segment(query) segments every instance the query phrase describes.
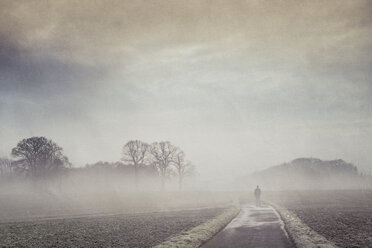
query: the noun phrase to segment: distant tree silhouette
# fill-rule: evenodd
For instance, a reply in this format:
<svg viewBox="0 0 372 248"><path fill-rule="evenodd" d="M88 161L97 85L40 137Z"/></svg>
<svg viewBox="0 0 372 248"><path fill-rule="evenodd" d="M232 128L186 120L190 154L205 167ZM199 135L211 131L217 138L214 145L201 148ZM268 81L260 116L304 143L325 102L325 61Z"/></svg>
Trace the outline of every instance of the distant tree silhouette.
<svg viewBox="0 0 372 248"><path fill-rule="evenodd" d="M8 174L12 172L12 161L10 159L2 157L1 159L0 157L0 176L3 176Z"/></svg>
<svg viewBox="0 0 372 248"><path fill-rule="evenodd" d="M185 158L185 154L183 151L179 150L175 155L174 158L174 162L173 164L175 168L176 173L178 177L178 182L179 190L181 190L183 185L183 181L185 177L190 176L194 174L194 167L191 163L190 161L186 161Z"/></svg>
<svg viewBox="0 0 372 248"><path fill-rule="evenodd" d="M122 161L129 164L134 167L136 189L137 187L138 189L138 180L139 174L138 174L140 166L144 166L147 154L148 154L149 146L148 144L139 140L131 140L124 145L122 152L123 158L122 156Z"/></svg>
<svg viewBox="0 0 372 248"><path fill-rule="evenodd" d="M43 177L55 172L63 168L70 167L70 164L67 157L63 153L63 149L54 142L44 137L31 137L20 141L15 148L13 148L11 153L13 157L19 159L13 162L15 171L21 173L35 177Z"/></svg>
<svg viewBox="0 0 372 248"><path fill-rule="evenodd" d="M163 191L165 187L165 182L168 175L170 165L173 163L176 155L179 150L178 148L174 146L168 141L164 142L156 142L151 145L150 149L151 155L152 153L153 161L154 165L158 168L161 179L161 187Z"/></svg>

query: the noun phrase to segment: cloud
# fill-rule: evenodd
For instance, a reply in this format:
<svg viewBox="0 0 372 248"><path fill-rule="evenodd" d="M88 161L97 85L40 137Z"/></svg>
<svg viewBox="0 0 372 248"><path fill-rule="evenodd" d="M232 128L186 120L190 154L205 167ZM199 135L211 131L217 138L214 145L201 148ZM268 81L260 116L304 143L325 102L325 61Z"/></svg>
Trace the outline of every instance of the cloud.
<svg viewBox="0 0 372 248"><path fill-rule="evenodd" d="M372 59L372 4L368 1L245 1L241 0L169 1L1 1L0 10L0 119L4 125L0 138L18 139L26 135L43 134L61 141L77 164L102 159L113 160L119 156L121 144L128 138L142 138L149 141L157 139L171 139L188 149L196 162L223 165L232 155L238 165L247 160L254 161L256 155L271 149L272 157L255 162L266 164L292 160L293 156L306 153L307 149L325 157L327 146L335 144L341 139L339 151L350 149L339 136L343 131L351 135L353 143L360 144L346 154L352 159L357 159L359 145L370 146L361 136L360 130L369 130L372 108L370 96L372 92L371 73ZM248 156L233 148L234 144L244 149L256 151ZM202 146L211 146L205 158L200 150ZM293 128L298 138L287 138ZM331 159L342 154L338 152L330 152ZM1 150L5 151L11 145L7 143ZM219 152L219 162L212 156ZM64 133L70 134L74 139L68 139ZM281 140L287 140L287 145L281 145ZM224 141L230 147L224 151ZM353 131L353 123L359 123ZM369 156L363 154L365 162Z"/></svg>
<svg viewBox="0 0 372 248"><path fill-rule="evenodd" d="M82 63L115 63L121 61L121 56L133 56L159 49L166 48L170 45L184 43L212 44L231 37L229 44L222 44L219 48L224 49L252 52L273 57L302 60L300 58L313 54L317 56L322 54L342 57L355 58L355 54L339 54L339 50L351 52L356 45L365 46L370 43L371 19L370 15L371 5L368 1L307 1L303 2L293 1L237 1L221 1L145 1L78 1L55 1L51 2L31 1L3 2L2 14L3 18L2 33L6 33L23 46L61 59L78 61Z"/></svg>

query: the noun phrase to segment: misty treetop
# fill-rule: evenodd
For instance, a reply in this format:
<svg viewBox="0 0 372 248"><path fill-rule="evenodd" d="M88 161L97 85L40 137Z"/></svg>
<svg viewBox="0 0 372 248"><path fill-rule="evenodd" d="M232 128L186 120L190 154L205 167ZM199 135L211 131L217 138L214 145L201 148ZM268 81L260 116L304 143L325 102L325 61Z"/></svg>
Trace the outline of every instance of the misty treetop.
<svg viewBox="0 0 372 248"><path fill-rule="evenodd" d="M179 188L182 188L183 179L187 176L192 174L193 170L193 166L191 166L191 162L185 162L185 154L179 147L175 146L168 141L155 142L150 145L142 141L136 140L131 140L124 145L123 150L123 156L122 160L125 162L129 162L134 168L136 181L136 186L138 186L138 170L139 166L152 166L157 168L161 181L161 186L164 190L166 180L170 177L170 175L176 174L179 179ZM175 173L173 173L175 169Z"/></svg>
<svg viewBox="0 0 372 248"><path fill-rule="evenodd" d="M141 165L145 165L145 160L147 153L149 145L147 143L137 140L131 140L124 145L122 153L123 156L121 160L133 166L135 175L135 182L137 188L138 186L138 172Z"/></svg>
<svg viewBox="0 0 372 248"><path fill-rule="evenodd" d="M161 188L164 189L166 181L173 177L177 177L179 190L181 189L185 177L190 176L194 174L194 167L191 162L186 160L185 153L182 149L174 145L168 141L155 142L151 144L138 140L130 140L122 147L122 153L121 162L104 162L100 161L93 164L86 164L85 167L72 168L68 158L63 152L63 148L53 141L44 137L32 137L21 140L11 151L11 154L14 159L0 158L0 176L3 178L9 178L13 176L31 178L46 179L53 175L61 175L61 172L78 173L95 176L96 175L112 175L116 174L122 176L123 180L134 180L134 184L138 189L141 177L151 178L160 181Z"/></svg>
<svg viewBox="0 0 372 248"><path fill-rule="evenodd" d="M151 147L150 151L153 158L153 163L157 166L161 178L162 188L164 188L165 181L167 176L168 176L169 168L173 163L177 153L181 152L182 151L178 148L174 146L169 142L156 142L151 145Z"/></svg>
<svg viewBox="0 0 372 248"><path fill-rule="evenodd" d="M11 155L17 159L12 163L14 170L22 173L34 176L44 176L48 173L54 172L59 169L65 168L70 166L68 159L63 153L63 149L53 141L48 139L44 137L33 137L24 139L19 142L16 147L12 148Z"/></svg>
<svg viewBox="0 0 372 248"><path fill-rule="evenodd" d="M181 189L183 184L183 181L185 177L194 175L195 171L195 167L194 166L190 161L186 161L185 157L185 153L182 151L180 152L178 152L175 157L174 162L175 171L178 177L179 183L178 181L179 187L179 189Z"/></svg>

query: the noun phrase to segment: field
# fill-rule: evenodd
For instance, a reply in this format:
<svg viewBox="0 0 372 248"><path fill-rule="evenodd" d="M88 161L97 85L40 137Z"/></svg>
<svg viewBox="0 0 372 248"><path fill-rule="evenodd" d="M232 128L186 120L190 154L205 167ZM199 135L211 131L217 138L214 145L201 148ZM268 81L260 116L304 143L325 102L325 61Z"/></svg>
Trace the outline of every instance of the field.
<svg viewBox="0 0 372 248"><path fill-rule="evenodd" d="M107 192L80 195L74 196L70 194L45 194L30 192L14 192L0 194L0 247L134 247L151 247L169 239L170 236L178 234L197 226L219 215L228 204L239 195L243 201L252 202L252 192L185 192L181 194L177 192L159 193L117 193L111 194ZM295 214L307 225L330 241L340 247L372 247L372 190L345 191L295 191L271 192L263 191L263 200L268 200L284 207Z"/></svg>
<svg viewBox="0 0 372 248"><path fill-rule="evenodd" d="M199 225L221 213L223 208L216 208L214 209L209 209L152 213L114 215L95 217L68 218L60 219L38 220L22 222L4 223L0 224L0 247L150 247L159 244L165 240L170 236Z"/></svg>
<svg viewBox="0 0 372 248"><path fill-rule="evenodd" d="M226 206L230 204L232 198L231 193L219 192L128 192L97 187L90 191L86 188L80 187L80 191L66 189L58 191L44 190L32 185L20 185L16 184L0 188L0 247L151 247L161 243L171 236L190 229L203 223L222 213Z"/></svg>
<svg viewBox="0 0 372 248"><path fill-rule="evenodd" d="M268 193L266 197L274 202L285 207L296 214L301 220L311 228L335 244L340 247L372 247L372 191L358 191L300 191L273 193Z"/></svg>

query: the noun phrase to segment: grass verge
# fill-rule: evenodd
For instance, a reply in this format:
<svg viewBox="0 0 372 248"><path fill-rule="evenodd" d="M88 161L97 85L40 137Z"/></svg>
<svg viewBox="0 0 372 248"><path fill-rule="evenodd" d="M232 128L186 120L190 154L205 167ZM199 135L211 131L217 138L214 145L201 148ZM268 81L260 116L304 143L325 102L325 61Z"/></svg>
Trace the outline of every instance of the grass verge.
<svg viewBox="0 0 372 248"><path fill-rule="evenodd" d="M318 233L316 232L304 223L301 220L297 215L283 207L277 205L270 202L268 203L273 206L277 211L280 215L285 225L285 228L291 238L295 244L297 248L336 248L337 246Z"/></svg>
<svg viewBox="0 0 372 248"><path fill-rule="evenodd" d="M189 230L180 233L176 235L171 237L167 240L160 244L153 248L195 248L199 247L211 238L217 233L224 228L227 224L231 222L232 219L236 217L240 210L238 206L235 205L228 208L221 214L217 216L217 217L206 222Z"/></svg>

